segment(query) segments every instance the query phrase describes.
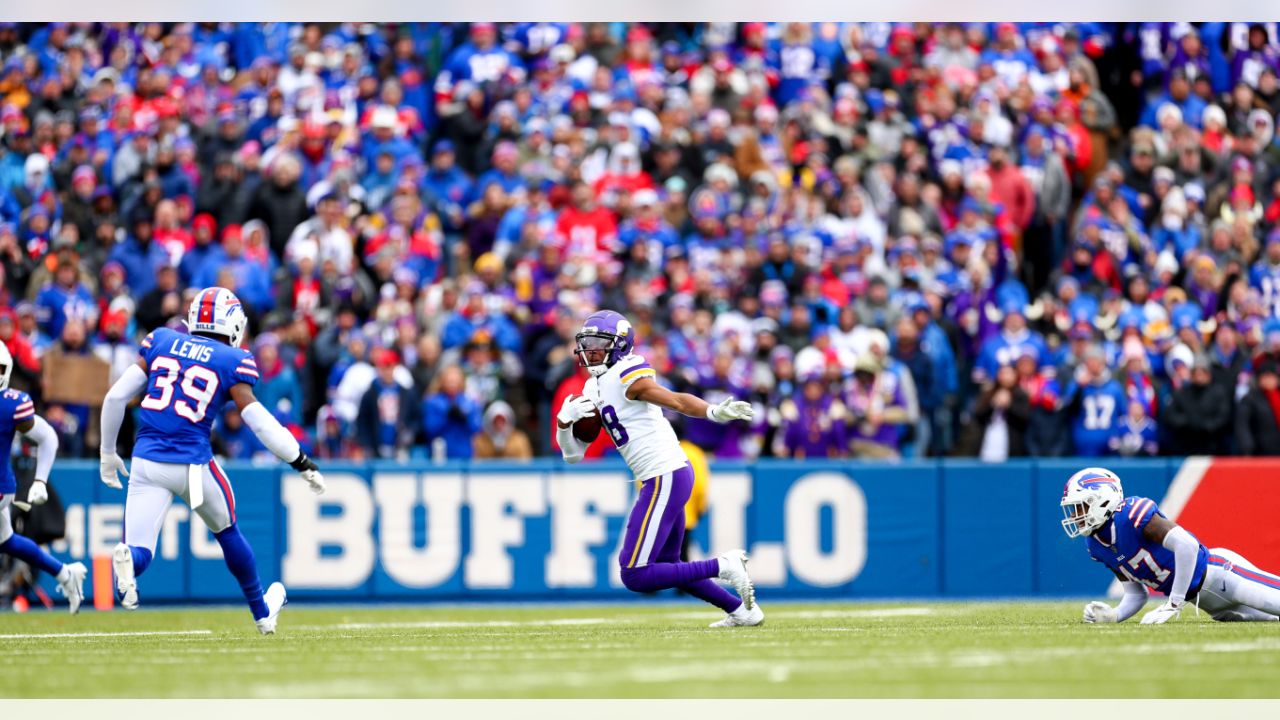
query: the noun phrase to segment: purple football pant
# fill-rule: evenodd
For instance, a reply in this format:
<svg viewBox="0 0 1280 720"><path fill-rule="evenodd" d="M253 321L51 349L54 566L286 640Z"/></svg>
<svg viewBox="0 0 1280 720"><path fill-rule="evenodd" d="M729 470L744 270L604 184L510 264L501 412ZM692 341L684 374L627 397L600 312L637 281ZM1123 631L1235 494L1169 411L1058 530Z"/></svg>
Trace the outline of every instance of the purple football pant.
<svg viewBox="0 0 1280 720"><path fill-rule="evenodd" d="M740 599L711 580L719 575L719 564L716 559L688 562L679 561L685 529L685 505L690 496L694 482L693 470L687 464L676 471L643 481L626 526L624 542L619 557L622 582L631 591L645 593L674 588L699 598L727 612L732 612L743 603Z"/></svg>

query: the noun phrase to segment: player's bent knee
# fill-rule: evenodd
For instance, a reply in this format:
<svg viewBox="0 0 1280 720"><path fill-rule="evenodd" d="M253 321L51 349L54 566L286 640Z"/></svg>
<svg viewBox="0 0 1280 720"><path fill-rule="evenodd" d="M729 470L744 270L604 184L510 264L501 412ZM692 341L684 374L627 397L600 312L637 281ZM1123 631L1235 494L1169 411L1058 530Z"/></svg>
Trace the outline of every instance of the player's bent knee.
<svg viewBox="0 0 1280 720"><path fill-rule="evenodd" d="M622 568L621 573L621 577L624 587L633 592L643 593L652 592L658 588L654 586L653 578L650 566L633 568Z"/></svg>

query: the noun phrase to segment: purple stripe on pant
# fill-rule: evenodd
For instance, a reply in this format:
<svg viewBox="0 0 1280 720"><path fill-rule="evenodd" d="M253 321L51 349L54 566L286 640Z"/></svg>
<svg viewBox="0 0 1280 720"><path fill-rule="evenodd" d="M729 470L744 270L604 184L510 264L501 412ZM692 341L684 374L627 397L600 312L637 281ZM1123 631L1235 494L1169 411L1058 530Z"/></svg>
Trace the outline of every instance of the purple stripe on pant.
<svg viewBox="0 0 1280 720"><path fill-rule="evenodd" d="M685 505L690 496L694 482L693 470L687 464L675 471L644 481L628 518L623 546L619 556L622 582L630 591L647 593L675 587L730 613L741 605L741 600L711 580L719 575L719 564L716 559L688 562L679 561L685 529Z"/></svg>

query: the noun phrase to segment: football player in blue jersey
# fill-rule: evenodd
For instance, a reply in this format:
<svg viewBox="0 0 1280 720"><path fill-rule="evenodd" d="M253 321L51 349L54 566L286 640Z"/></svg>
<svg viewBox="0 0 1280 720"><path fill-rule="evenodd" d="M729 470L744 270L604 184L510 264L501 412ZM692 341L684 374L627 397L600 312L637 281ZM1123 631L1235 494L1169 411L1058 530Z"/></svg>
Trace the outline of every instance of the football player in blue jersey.
<svg viewBox="0 0 1280 720"><path fill-rule="evenodd" d="M1062 524L1069 537L1086 536L1090 557L1110 568L1121 582L1125 593L1117 607L1095 600L1084 607L1083 620L1087 623L1118 623L1130 618L1145 606L1149 588L1167 595L1166 602L1143 616L1140 624L1161 624L1178 617L1185 603L1192 602L1218 621L1280 621L1280 577L1258 569L1239 554L1223 548L1207 549L1194 536L1164 516L1152 499L1124 496L1120 478L1108 469L1093 467L1078 472L1067 481L1061 502L1065 517Z"/></svg>
<svg viewBox="0 0 1280 720"><path fill-rule="evenodd" d="M101 415L101 480L111 488L122 488L117 472L130 476L115 449L124 412L131 399L145 391L141 401L131 478L126 499L123 541L114 548L113 559L117 592L125 609L136 609L138 602L137 579L151 563L160 527L175 495L188 503L214 534L230 571L240 584L260 633L272 634L287 596L282 583L274 583L263 593L252 549L236 525L236 505L230 482L214 458L210 443L212 424L229 399L235 402L245 423L269 450L296 469L318 495L326 489L316 463L302 452L296 439L256 399L252 390L260 375L251 353L239 347L248 321L238 298L228 289L213 286L198 292L188 310L187 323L190 336L165 328L156 329L142 341L139 362L129 367L106 394Z"/></svg>
<svg viewBox="0 0 1280 720"><path fill-rule="evenodd" d="M6 346L0 343L0 446L5 457L0 464L0 553L8 554L55 577L59 591L68 598L71 614L77 614L83 599L83 584L87 570L82 563L64 564L53 557L30 539L12 530L10 505L25 511L48 501L47 482L59 445L57 434L47 422L34 412L33 401L27 393L8 388L14 362ZM33 482L24 501L15 500L17 485L10 458L10 453L15 433L20 433L37 444L37 461Z"/></svg>

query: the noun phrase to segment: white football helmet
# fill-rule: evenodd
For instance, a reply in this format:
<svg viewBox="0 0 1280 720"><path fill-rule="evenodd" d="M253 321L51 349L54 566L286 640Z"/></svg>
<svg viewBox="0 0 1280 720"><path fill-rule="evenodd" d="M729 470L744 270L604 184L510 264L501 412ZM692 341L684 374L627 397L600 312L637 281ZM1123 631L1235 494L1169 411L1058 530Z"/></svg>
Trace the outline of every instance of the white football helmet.
<svg viewBox="0 0 1280 720"><path fill-rule="evenodd" d="M232 347L240 347L247 325L247 317L239 300L233 292L223 287L209 287L197 293L189 307L187 318L188 331L192 333L209 333L225 337Z"/></svg>
<svg viewBox="0 0 1280 720"><path fill-rule="evenodd" d="M1067 481L1060 504L1065 516L1061 524L1068 536L1072 538L1091 535L1104 525L1124 502L1124 493L1120 479L1116 474L1104 468L1092 467L1077 472Z"/></svg>
<svg viewBox="0 0 1280 720"><path fill-rule="evenodd" d="M0 342L0 391L8 389L13 368L14 362L6 346Z"/></svg>

